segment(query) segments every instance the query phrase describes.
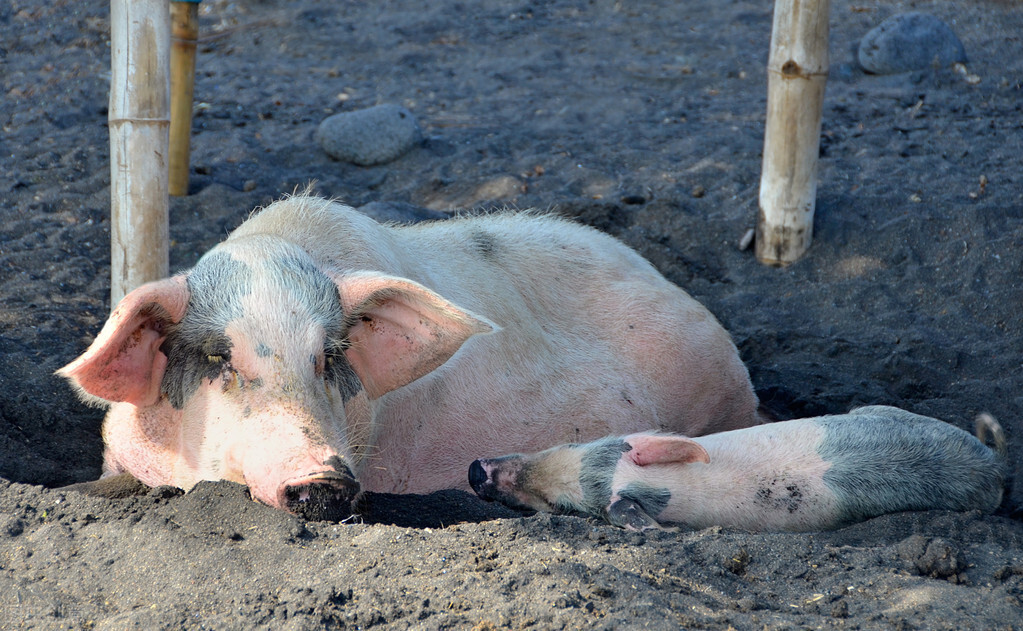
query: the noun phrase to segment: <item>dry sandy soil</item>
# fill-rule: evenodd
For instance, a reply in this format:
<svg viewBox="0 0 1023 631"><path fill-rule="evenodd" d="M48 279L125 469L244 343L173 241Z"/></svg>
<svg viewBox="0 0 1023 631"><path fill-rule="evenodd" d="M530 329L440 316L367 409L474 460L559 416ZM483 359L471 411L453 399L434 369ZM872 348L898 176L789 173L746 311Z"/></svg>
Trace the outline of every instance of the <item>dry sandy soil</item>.
<svg viewBox="0 0 1023 631"><path fill-rule="evenodd" d="M206 1L203 8L190 196L172 199L172 268L185 269L257 207L315 179L318 192L359 205L381 202L431 208L551 207L620 237L710 308L733 334L763 403L780 418L842 412L861 404L892 404L966 427L984 409L999 418L1010 435L1011 466L1023 461L1023 168L1023 8L1010 0L832 0L831 74L825 104L815 242L807 257L786 269L765 268L735 244L755 218L764 120L771 3L765 0L599 0ZM250 501L244 486L206 482L187 495L167 488L115 501L51 489L99 476L101 411L83 406L52 372L83 351L109 311L108 5L102 2L10 0L0 5L0 485L0 628L219 629L410 628L1023 629L1023 524L1009 509L1021 503L1019 488L996 516L934 512L890 515L829 533L757 534L718 529L636 535L576 516L517 515L461 492L367 498L363 524L309 523ZM865 32L894 13L926 10L951 24L970 55L966 74L941 67L892 76L868 76L856 65L854 47ZM331 161L313 142L313 132L323 117L380 103L404 104L424 127L424 142L393 164L366 168Z"/></svg>

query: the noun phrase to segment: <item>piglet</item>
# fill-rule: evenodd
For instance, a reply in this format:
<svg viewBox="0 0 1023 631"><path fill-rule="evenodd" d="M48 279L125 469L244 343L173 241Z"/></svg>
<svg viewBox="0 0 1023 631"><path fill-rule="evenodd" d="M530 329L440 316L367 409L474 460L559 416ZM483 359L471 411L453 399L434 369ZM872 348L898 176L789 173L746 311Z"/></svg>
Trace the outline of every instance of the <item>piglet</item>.
<svg viewBox="0 0 1023 631"><path fill-rule="evenodd" d="M554 512L576 512L604 517L614 525L641 532L667 522L702 528L715 525L757 531L808 531L832 529L892 512L935 509L992 511L1000 505L1005 475L1005 439L997 422L987 414L978 419L978 436L983 428L995 435L995 453L972 435L945 422L886 406L870 406L844 414L768 424L696 438L648 432L560 446L529 455L514 455L474 461L469 470L469 483L480 497L520 508Z"/></svg>

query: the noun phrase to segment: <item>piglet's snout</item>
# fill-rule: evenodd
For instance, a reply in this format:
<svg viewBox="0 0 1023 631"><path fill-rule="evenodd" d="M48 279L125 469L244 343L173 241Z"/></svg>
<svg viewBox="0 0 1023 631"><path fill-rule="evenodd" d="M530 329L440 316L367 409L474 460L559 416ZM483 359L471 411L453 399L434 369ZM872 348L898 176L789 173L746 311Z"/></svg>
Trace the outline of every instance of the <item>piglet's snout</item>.
<svg viewBox="0 0 1023 631"><path fill-rule="evenodd" d="M494 488L490 481L490 476L484 468L481 460L475 460L470 464L468 475L468 480L470 485L478 496L489 501L494 499L489 492Z"/></svg>
<svg viewBox="0 0 1023 631"><path fill-rule="evenodd" d="M352 515L352 504L360 490L360 486L348 467L338 458L331 458L326 463L331 469L314 473L287 481L279 491L279 503L286 509L308 520L315 521L342 521Z"/></svg>
<svg viewBox="0 0 1023 631"><path fill-rule="evenodd" d="M514 492L517 468L507 461L507 457L493 459L480 459L473 462L470 466L468 476L470 485L480 498L489 501L499 501L505 504L509 499L509 495Z"/></svg>

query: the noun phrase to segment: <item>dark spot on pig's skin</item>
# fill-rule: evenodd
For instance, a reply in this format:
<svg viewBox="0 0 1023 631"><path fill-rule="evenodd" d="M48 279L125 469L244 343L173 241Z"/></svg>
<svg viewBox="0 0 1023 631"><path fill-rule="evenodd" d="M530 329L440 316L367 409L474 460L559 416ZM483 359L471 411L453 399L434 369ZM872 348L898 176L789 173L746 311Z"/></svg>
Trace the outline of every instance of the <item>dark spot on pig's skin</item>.
<svg viewBox="0 0 1023 631"><path fill-rule="evenodd" d="M322 463L325 465L330 467L336 471L354 478L354 476L348 466L343 459L337 456L332 456Z"/></svg>
<svg viewBox="0 0 1023 631"><path fill-rule="evenodd" d="M497 241L495 236L489 232L477 229L473 231L470 238L476 250L484 260L493 260L496 256L495 252L497 245Z"/></svg>
<svg viewBox="0 0 1023 631"><path fill-rule="evenodd" d="M661 487L655 487L641 482L638 482L627 485L624 489L619 490L618 494L621 498L633 501L641 507L647 513L655 518L664 510L671 498L671 493L667 488Z"/></svg>
<svg viewBox="0 0 1023 631"><path fill-rule="evenodd" d="M160 349L168 359L162 383L162 392L174 408L181 409L185 403L195 392L203 380L212 381L222 376L225 370L230 370L229 364L226 360L230 355L231 343L227 335L212 333L203 338L193 339L174 330L168 335Z"/></svg>
<svg viewBox="0 0 1023 631"><path fill-rule="evenodd" d="M783 510L793 514L800 509L804 498L803 493L798 485L790 482L784 485L784 489L778 488L784 480L774 479L769 481L762 479L762 485L756 493L756 499L757 503L771 510Z"/></svg>
<svg viewBox="0 0 1023 631"><path fill-rule="evenodd" d="M246 264L233 260L228 253L214 250L202 257L186 278L189 294L189 304L181 321L169 327L160 350L168 359L161 387L163 393L174 408L181 409L198 388L202 380L212 381L222 374L230 362L231 341L224 332L228 322L242 316L241 297L250 292L252 271Z"/></svg>
<svg viewBox="0 0 1023 631"><path fill-rule="evenodd" d="M324 376L327 383L337 388L342 399L342 403L346 403L363 390L363 385L349 362L342 352L328 351L325 359Z"/></svg>
<svg viewBox="0 0 1023 631"><path fill-rule="evenodd" d="M270 347L262 342L256 345L255 351L258 357L264 358L273 355L273 351Z"/></svg>
<svg viewBox="0 0 1023 631"><path fill-rule="evenodd" d="M585 512L592 514L600 514L610 502L612 478L617 464L623 453L632 449L631 445L619 438L610 437L596 442L588 447L581 460L580 483L583 494L582 502Z"/></svg>

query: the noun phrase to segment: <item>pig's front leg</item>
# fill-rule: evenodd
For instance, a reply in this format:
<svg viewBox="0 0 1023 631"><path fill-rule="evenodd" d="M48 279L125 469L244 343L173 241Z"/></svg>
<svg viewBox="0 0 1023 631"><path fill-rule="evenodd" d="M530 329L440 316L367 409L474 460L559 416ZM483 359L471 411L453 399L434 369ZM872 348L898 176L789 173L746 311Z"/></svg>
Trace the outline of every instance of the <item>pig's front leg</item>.
<svg viewBox="0 0 1023 631"><path fill-rule="evenodd" d="M606 511L606 517L608 522L613 525L628 530L640 532L651 529L673 532L678 528L666 528L661 525L642 508L640 504L631 499L624 498L611 502Z"/></svg>
<svg viewBox="0 0 1023 631"><path fill-rule="evenodd" d="M61 491L71 491L81 493L86 495L111 499L121 499L146 493L151 489L129 473L121 473L105 477L97 480L73 484L55 489Z"/></svg>

